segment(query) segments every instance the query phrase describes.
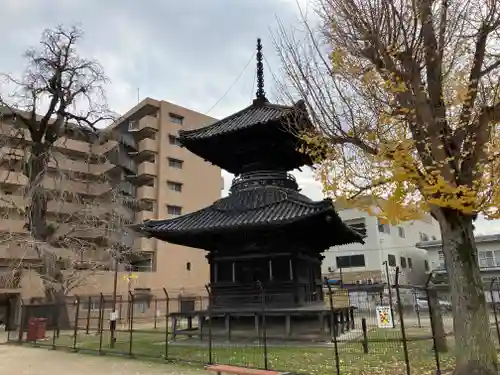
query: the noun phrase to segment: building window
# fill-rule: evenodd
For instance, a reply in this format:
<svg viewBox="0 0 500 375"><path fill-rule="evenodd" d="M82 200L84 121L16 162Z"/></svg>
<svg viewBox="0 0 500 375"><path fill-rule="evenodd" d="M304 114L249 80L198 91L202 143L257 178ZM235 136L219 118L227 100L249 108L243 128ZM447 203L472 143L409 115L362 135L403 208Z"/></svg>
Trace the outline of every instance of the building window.
<svg viewBox="0 0 500 375"><path fill-rule="evenodd" d="M167 205L167 214L169 215L173 215L178 216L182 214L182 207L170 205Z"/></svg>
<svg viewBox="0 0 500 375"><path fill-rule="evenodd" d="M337 267L338 268L345 268L360 267L364 267L365 265L365 256L363 255L353 255L351 256L342 256L336 257Z"/></svg>
<svg viewBox="0 0 500 375"><path fill-rule="evenodd" d="M435 240L437 239L436 236L433 235L432 238L432 240L436 241Z"/></svg>
<svg viewBox="0 0 500 375"><path fill-rule="evenodd" d="M169 135L169 142L171 145L182 146L182 143L180 141L179 137L178 137L174 135Z"/></svg>
<svg viewBox="0 0 500 375"><path fill-rule="evenodd" d="M420 232L419 234L420 238L420 241L424 242L429 241L429 236L425 233Z"/></svg>
<svg viewBox="0 0 500 375"><path fill-rule="evenodd" d="M482 268L500 267L500 250L496 250L498 251L478 251L479 266Z"/></svg>
<svg viewBox="0 0 500 375"><path fill-rule="evenodd" d="M384 219L378 218L378 231L381 233L385 233L390 234L390 226Z"/></svg>
<svg viewBox="0 0 500 375"><path fill-rule="evenodd" d="M388 265L392 267L396 267L396 257L394 255L390 254L388 254Z"/></svg>
<svg viewBox="0 0 500 375"><path fill-rule="evenodd" d="M405 238L405 231L403 227L398 227L398 233L400 238Z"/></svg>
<svg viewBox="0 0 500 375"><path fill-rule="evenodd" d="M404 257L400 257L400 262L401 268L405 269L406 267L407 269L407 259Z"/></svg>
<svg viewBox="0 0 500 375"><path fill-rule="evenodd" d="M182 185L184 184L180 183L171 181L167 181L167 186L170 190L178 192L181 192L182 190Z"/></svg>
<svg viewBox="0 0 500 375"><path fill-rule="evenodd" d="M408 267L409 269L413 269L412 259L408 257L407 259Z"/></svg>
<svg viewBox="0 0 500 375"><path fill-rule="evenodd" d="M172 113L169 114L170 120L173 124L174 123L182 125L183 123L184 118L182 116Z"/></svg>
<svg viewBox="0 0 500 375"><path fill-rule="evenodd" d="M172 158L168 158L169 166L170 167L178 169L182 169L183 167L183 161L178 159Z"/></svg>
<svg viewBox="0 0 500 375"><path fill-rule="evenodd" d="M191 262L187 262L186 265L186 270L189 271L191 270Z"/></svg>
<svg viewBox="0 0 500 375"><path fill-rule="evenodd" d="M430 269L428 260L424 260L424 267L426 272L428 272Z"/></svg>
<svg viewBox="0 0 500 375"><path fill-rule="evenodd" d="M367 232L365 220L364 218L359 218L357 219L345 220L344 223L352 228L362 235L364 237L366 237Z"/></svg>

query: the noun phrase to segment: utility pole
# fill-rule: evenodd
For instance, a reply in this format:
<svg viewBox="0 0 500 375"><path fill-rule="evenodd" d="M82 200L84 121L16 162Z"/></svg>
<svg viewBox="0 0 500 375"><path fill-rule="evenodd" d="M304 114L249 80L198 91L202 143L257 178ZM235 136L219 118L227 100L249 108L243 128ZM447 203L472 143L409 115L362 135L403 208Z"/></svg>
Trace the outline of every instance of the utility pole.
<svg viewBox="0 0 500 375"><path fill-rule="evenodd" d="M384 266L385 264L386 281L388 289L389 303L391 317L393 329L395 327L394 314L393 304L392 293L391 282L390 284L389 268L388 261L384 261L383 264Z"/></svg>

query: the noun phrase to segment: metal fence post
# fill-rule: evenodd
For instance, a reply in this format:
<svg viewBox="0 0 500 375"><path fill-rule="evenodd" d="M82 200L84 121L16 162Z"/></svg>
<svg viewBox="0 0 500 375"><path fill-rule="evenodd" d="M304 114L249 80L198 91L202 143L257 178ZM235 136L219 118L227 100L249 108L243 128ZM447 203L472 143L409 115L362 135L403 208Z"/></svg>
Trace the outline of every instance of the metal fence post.
<svg viewBox="0 0 500 375"><path fill-rule="evenodd" d="M257 286L259 287L261 304L262 328L262 341L264 353L264 369L268 371L268 357L267 338L266 315L265 306L266 300L265 291L263 285L260 281L257 281Z"/></svg>
<svg viewBox="0 0 500 375"><path fill-rule="evenodd" d="M98 318L99 338L99 347L98 351L100 355L102 352L103 332L104 309L104 297L102 293L100 293L100 301Z"/></svg>
<svg viewBox="0 0 500 375"><path fill-rule="evenodd" d="M493 287L496 282L498 286L498 278L496 277L491 280L490 287L490 294L492 302L492 306L494 315L495 323L497 334L498 341L500 344L500 329L498 320L497 311L495 300L494 298Z"/></svg>
<svg viewBox="0 0 500 375"><path fill-rule="evenodd" d="M433 304L431 300L429 291L430 285L433 275L432 271L428 277L426 281L425 287L426 291L428 308L433 342L433 347L436 366L436 375L441 375L440 362L439 351L438 351L436 335L434 317L433 310Z"/></svg>
<svg viewBox="0 0 500 375"><path fill-rule="evenodd" d="M73 350L76 350L77 341L78 329L79 315L80 303L80 299L77 295L76 297L75 306L76 312L75 310L74 321L74 329L73 336L74 334L73 341Z"/></svg>
<svg viewBox="0 0 500 375"><path fill-rule="evenodd" d="M163 291L165 295L166 304L165 311L165 350L164 355L166 361L168 358L168 350L169 342L168 344L169 336L169 305L170 301L168 293L166 289L167 288L163 288Z"/></svg>
<svg viewBox="0 0 500 375"><path fill-rule="evenodd" d="M325 276L324 281L328 289L330 309L330 319L331 331L333 332L332 336L332 340L334 344L334 350L336 370L336 375L340 375L340 360L339 356L337 336L338 332L337 322L337 318L334 311L333 295L331 286L329 283L327 278Z"/></svg>
<svg viewBox="0 0 500 375"><path fill-rule="evenodd" d="M157 317L158 303L157 298L155 295L154 302L154 328L156 331L157 327Z"/></svg>
<svg viewBox="0 0 500 375"><path fill-rule="evenodd" d="M205 287L207 291L209 298L209 303L207 311L208 313L208 340L209 360L209 364L213 364L212 342L212 310L211 312L212 306L212 300L211 287L208 283Z"/></svg>
<svg viewBox="0 0 500 375"><path fill-rule="evenodd" d="M400 277L399 267L396 267L395 283L396 295L398 307L398 312L400 316L400 326L404 353L404 357L406 365L406 369L407 375L411 374L409 358L405 328L404 321L404 313L400 294L399 275Z"/></svg>
<svg viewBox="0 0 500 375"><path fill-rule="evenodd" d="M86 331L85 329L87 335L89 334L90 322L91 306L92 302L92 298L90 295L88 298L88 304L86 320Z"/></svg>
<svg viewBox="0 0 500 375"><path fill-rule="evenodd" d="M132 356L133 344L133 330L134 310L134 297L133 293L129 290L129 295L130 307L129 305L130 310L129 321L130 319L129 330L129 356Z"/></svg>

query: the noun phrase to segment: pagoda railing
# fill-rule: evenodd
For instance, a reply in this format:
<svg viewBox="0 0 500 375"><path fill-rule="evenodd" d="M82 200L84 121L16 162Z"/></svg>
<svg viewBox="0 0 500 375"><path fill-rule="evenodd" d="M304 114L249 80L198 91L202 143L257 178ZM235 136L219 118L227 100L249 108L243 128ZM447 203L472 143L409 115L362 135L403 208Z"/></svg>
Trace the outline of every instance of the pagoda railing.
<svg viewBox="0 0 500 375"><path fill-rule="evenodd" d="M297 189L298 185L295 177L291 174L283 171L269 170L262 170L260 171L250 172L244 173L234 178L232 182L231 190L238 190L242 188L257 186L279 186L292 189Z"/></svg>

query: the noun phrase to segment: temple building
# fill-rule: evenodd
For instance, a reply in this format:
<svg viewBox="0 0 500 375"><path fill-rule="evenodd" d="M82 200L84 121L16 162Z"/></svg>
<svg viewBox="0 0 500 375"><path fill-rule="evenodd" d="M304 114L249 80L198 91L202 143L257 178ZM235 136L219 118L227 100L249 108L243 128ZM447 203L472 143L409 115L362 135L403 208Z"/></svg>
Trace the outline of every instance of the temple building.
<svg viewBox="0 0 500 375"><path fill-rule="evenodd" d="M287 309L307 306L324 301L321 274L322 252L332 246L353 243L363 243L362 235L342 222L335 210L331 200L313 201L302 194L296 180L289 172L304 165L313 166L311 158L299 151L301 140L298 134L313 127L302 100L291 106L271 104L265 96L261 44L259 39L257 45L257 96L249 106L211 125L197 129L179 132L180 141L185 148L204 159L235 175L229 195L200 210L170 219L145 221L140 227L142 234L172 243L206 250L210 267L211 307L217 309L252 308L263 302L258 297L261 286L265 291L266 308ZM199 195L204 193L201 185Z"/></svg>

